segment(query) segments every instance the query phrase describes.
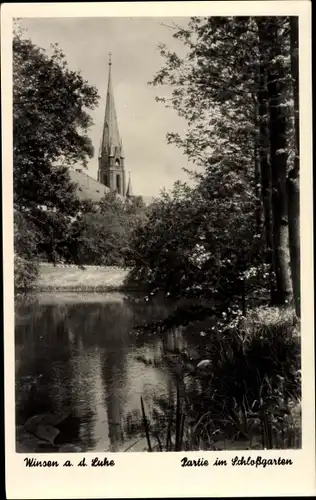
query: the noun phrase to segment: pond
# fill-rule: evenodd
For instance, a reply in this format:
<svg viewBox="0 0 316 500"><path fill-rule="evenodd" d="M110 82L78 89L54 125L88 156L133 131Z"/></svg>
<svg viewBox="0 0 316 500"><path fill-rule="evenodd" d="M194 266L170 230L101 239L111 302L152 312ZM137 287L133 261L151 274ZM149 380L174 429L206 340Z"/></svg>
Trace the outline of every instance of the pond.
<svg viewBox="0 0 316 500"><path fill-rule="evenodd" d="M152 412L155 398L171 396L175 388L175 375L172 363L159 363L167 352L178 350L184 351L190 347L190 342L178 329L163 336L149 335L138 336L133 327L166 317L174 305L158 299L146 299L143 295L117 293L99 294L49 294L45 293L26 301L17 301L15 313L16 405L17 452L47 452L56 450L56 446L65 451L65 446L72 445L74 451L126 451L140 434L142 418L141 407L141 395L148 413ZM53 415L58 421L58 436L50 443L39 432L36 439L25 431L24 425L30 418L42 414Z"/></svg>

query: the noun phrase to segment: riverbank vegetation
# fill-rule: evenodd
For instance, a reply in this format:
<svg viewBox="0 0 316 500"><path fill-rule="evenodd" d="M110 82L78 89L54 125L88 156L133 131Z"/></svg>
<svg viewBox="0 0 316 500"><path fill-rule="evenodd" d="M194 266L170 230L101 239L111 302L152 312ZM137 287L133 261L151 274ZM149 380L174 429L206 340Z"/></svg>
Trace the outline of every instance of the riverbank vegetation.
<svg viewBox="0 0 316 500"><path fill-rule="evenodd" d="M165 441L172 450L194 446L212 447L217 439L233 441L240 438L264 448L300 446L300 345L298 333L300 325L299 168L298 58L298 31L297 18L263 17L218 17L214 18L192 18L187 28L171 25L175 37L187 47L187 56L182 58L164 46L159 47L165 63L150 83L156 87L173 88L170 96L156 99L173 108L188 122L188 131L182 136L170 132L168 141L180 147L199 168L200 173L191 173L196 182L194 189L177 182L172 193L165 193L151 205L146 222L134 231L130 261L135 279L146 280L151 286L152 294L162 290L167 297L196 297L201 305L176 312L164 322L147 327L161 334L165 326L177 328L212 316L213 326L200 332L207 340L202 362L203 372L195 372L193 377L199 387L190 394L190 383L179 382L183 389L174 408L174 441ZM179 353L179 364L190 371L190 360L183 359L183 353ZM165 430L167 435L171 420L167 420Z"/></svg>
<svg viewBox="0 0 316 500"><path fill-rule="evenodd" d="M216 327L206 328L202 332L204 339L203 359L193 357L180 349L166 354L173 357L176 389L164 398L157 399L154 411L149 415L143 408L143 418L149 450L156 451L243 449L297 448L301 446L300 365L300 343L299 328L293 310L263 307L252 311L236 325L219 333Z"/></svg>

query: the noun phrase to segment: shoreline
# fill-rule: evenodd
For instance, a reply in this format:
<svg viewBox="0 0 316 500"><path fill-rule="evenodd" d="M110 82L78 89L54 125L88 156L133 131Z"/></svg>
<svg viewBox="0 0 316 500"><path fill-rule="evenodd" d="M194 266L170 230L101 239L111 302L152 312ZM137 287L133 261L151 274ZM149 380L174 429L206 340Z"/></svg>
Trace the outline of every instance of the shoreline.
<svg viewBox="0 0 316 500"><path fill-rule="evenodd" d="M145 292L147 287L145 285L129 282L129 276L130 269L114 266L87 266L81 267L72 264L68 265L63 264L39 263L39 275L36 283L34 283L30 291L35 293L42 292L52 292L56 293L63 292L88 293L128 292Z"/></svg>
<svg viewBox="0 0 316 500"><path fill-rule="evenodd" d="M34 286L29 290L36 293L41 292L54 292L85 293L96 293L119 292L146 292L146 287L125 285L119 286L109 286L111 285L98 286L96 287L92 285L84 286L79 285L77 286L62 286L58 287L50 286ZM18 289L18 293L23 293L21 292Z"/></svg>

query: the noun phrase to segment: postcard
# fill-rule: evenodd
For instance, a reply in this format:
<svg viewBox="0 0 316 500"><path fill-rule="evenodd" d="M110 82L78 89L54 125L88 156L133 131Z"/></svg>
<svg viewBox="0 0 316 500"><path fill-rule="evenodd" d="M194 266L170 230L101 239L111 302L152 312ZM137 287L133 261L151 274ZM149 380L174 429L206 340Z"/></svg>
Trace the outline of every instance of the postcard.
<svg viewBox="0 0 316 500"><path fill-rule="evenodd" d="M315 430L313 258L313 220L311 50L311 5L308 1L275 2L186 2L2 4L1 45L3 167L5 410L6 494L8 499L293 496L315 494Z"/></svg>

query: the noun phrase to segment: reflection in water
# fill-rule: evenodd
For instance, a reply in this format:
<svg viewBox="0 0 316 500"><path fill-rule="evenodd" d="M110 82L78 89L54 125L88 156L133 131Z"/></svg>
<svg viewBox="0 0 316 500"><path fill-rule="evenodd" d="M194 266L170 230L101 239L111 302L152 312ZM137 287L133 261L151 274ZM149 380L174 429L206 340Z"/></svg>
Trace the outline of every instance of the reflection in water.
<svg viewBox="0 0 316 500"><path fill-rule="evenodd" d="M131 332L133 326L164 317L168 314L168 305L155 301L148 305L141 297L119 294L108 294L97 296L92 301L92 294L85 298L71 294L71 299L57 295L50 298L43 296L33 303L20 303L16 305L16 424L22 427L31 416L44 413L62 416L58 425L59 434L55 441L56 446L66 443L80 446L83 451L121 450L124 442L139 430L140 414L140 395L144 398L148 410L152 410L154 397L171 394L173 385L172 365L158 366L152 360L161 359L162 353L186 348L180 331L172 332L163 340L153 336L139 340ZM47 445L42 451L50 451ZM151 360L145 364L141 359Z"/></svg>

